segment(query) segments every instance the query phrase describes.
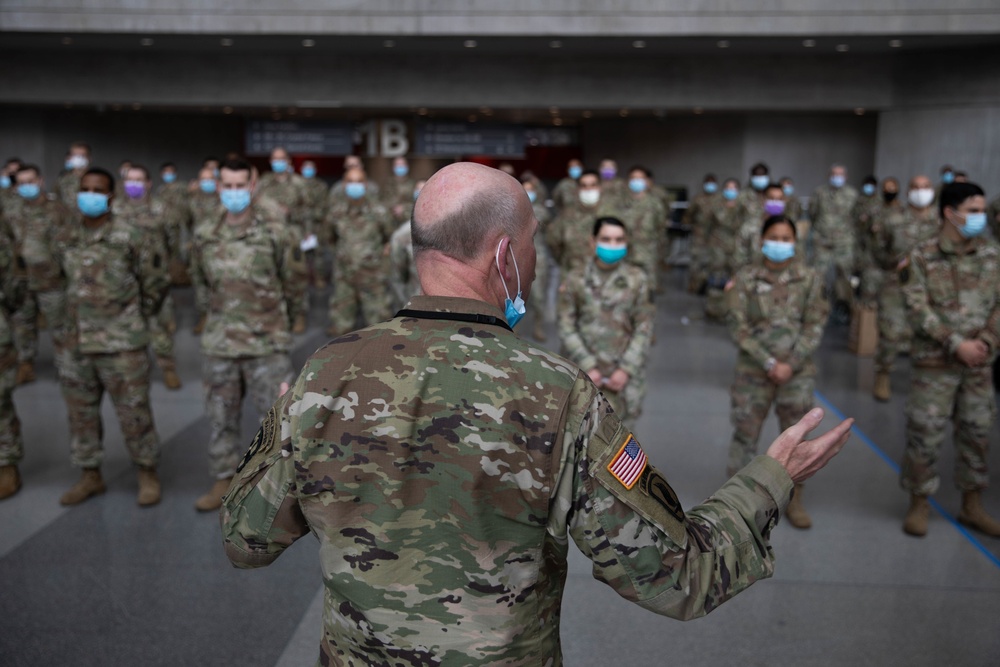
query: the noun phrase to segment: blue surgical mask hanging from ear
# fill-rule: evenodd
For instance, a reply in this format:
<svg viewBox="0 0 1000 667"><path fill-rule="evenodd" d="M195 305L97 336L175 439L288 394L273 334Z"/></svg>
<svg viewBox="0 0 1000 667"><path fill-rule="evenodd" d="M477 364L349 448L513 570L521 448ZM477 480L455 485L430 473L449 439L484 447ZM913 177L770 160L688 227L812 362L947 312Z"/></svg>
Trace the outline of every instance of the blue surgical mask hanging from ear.
<svg viewBox="0 0 1000 667"><path fill-rule="evenodd" d="M505 306L505 318L512 330L525 314L526 310L522 295L519 271L514 254L508 243L508 250L510 251L517 278L517 291L515 300L510 299L510 293L504 280L501 273L500 275L506 295ZM499 258L500 251L503 241L501 240L496 253L496 263L498 270L500 274Z"/></svg>

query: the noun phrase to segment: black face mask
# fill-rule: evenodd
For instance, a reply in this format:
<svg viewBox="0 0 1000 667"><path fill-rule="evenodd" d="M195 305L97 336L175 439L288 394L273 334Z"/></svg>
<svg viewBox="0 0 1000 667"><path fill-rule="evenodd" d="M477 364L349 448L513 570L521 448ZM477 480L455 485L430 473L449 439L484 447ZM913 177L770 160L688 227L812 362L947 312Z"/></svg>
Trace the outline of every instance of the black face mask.
<svg viewBox="0 0 1000 667"><path fill-rule="evenodd" d="M886 204L891 203L897 198L898 194L897 192L889 192L883 191L882 195Z"/></svg>

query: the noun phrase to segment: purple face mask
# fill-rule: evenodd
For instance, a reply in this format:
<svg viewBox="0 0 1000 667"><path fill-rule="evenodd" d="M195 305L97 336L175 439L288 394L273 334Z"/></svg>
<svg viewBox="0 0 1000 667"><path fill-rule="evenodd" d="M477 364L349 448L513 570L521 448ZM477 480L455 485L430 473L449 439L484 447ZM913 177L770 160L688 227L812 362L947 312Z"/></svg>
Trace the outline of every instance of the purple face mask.
<svg viewBox="0 0 1000 667"><path fill-rule="evenodd" d="M774 216L783 214L785 210L785 202L781 200L766 200L764 207L765 212L770 216Z"/></svg>
<svg viewBox="0 0 1000 667"><path fill-rule="evenodd" d="M145 185L140 182L127 181L124 186L124 189L127 196L132 199L137 199L142 198L145 193Z"/></svg>
<svg viewBox="0 0 1000 667"><path fill-rule="evenodd" d="M616 170L612 169L601 169L600 172L601 178L604 180L610 180L616 177Z"/></svg>

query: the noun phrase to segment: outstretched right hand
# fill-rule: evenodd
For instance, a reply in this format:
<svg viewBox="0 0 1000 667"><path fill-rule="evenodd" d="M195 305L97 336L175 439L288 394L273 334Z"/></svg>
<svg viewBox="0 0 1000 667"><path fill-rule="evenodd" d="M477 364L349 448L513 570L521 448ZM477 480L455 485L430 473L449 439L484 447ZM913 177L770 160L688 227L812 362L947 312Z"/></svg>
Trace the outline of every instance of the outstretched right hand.
<svg viewBox="0 0 1000 667"><path fill-rule="evenodd" d="M795 483L803 482L825 466L841 449L850 437L850 430L854 422L851 418L845 420L826 433L813 440L805 440L806 436L821 423L825 412L819 408L814 408L798 422L786 430L771 444L766 453L783 465Z"/></svg>

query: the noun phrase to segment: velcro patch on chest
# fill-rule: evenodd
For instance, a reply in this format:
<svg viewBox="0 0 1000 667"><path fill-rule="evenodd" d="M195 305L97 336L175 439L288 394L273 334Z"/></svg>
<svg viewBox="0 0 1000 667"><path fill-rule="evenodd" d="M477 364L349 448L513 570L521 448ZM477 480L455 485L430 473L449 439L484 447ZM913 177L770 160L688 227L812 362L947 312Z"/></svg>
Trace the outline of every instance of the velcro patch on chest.
<svg viewBox="0 0 1000 667"><path fill-rule="evenodd" d="M260 454L265 455L270 452L271 448L275 443L275 436L277 429L278 420L276 408L272 407L266 415L259 430L255 435L248 450L236 470L239 473L256 457Z"/></svg>

